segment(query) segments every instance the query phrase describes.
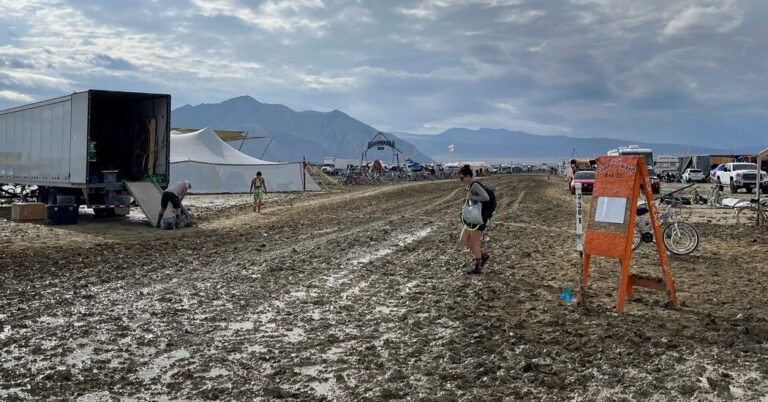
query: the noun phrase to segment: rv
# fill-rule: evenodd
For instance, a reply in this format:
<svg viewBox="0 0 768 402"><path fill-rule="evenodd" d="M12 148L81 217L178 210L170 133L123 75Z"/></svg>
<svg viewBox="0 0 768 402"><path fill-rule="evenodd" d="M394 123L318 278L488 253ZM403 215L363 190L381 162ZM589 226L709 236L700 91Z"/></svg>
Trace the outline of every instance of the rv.
<svg viewBox="0 0 768 402"><path fill-rule="evenodd" d="M640 148L639 145L630 145L626 147L620 147L608 151L606 155L611 156L635 155L644 157L648 168L654 168L653 150L649 148Z"/></svg>

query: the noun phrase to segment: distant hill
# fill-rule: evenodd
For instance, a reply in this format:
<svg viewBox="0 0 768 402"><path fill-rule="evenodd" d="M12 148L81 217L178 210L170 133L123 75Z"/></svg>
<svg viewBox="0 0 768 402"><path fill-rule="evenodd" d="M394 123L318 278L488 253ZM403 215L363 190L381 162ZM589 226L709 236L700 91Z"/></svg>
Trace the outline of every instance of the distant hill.
<svg viewBox="0 0 768 402"><path fill-rule="evenodd" d="M307 111L297 112L283 105L262 103L249 96L242 96L216 104L186 105L172 111L172 127L200 128L209 127L213 129L248 131L249 136L264 136L270 138L245 141L241 151L254 157L277 161L300 161L304 157L313 162L322 162L324 157L331 156L355 159L359 159L368 142L378 131L338 110L327 112ZM431 159L405 140L393 138L403 155L420 162L431 162ZM388 148L384 151L371 150L368 155L368 160L381 159L388 163L392 158L392 153ZM240 143L232 141L231 145L239 147Z"/></svg>
<svg viewBox="0 0 768 402"><path fill-rule="evenodd" d="M451 159L447 148L452 143L456 149L456 158L460 160L483 159L502 160L507 159L547 160L564 159L570 157L574 148L581 157L605 155L608 150L631 144L653 149L655 155L711 154L730 153L722 150L692 145L663 144L603 138L580 138L557 135L550 136L534 135L522 132L499 129L484 129L474 130L459 128L452 128L440 134L434 135L418 135L403 133L395 134L400 138L411 143L435 160L444 161Z"/></svg>

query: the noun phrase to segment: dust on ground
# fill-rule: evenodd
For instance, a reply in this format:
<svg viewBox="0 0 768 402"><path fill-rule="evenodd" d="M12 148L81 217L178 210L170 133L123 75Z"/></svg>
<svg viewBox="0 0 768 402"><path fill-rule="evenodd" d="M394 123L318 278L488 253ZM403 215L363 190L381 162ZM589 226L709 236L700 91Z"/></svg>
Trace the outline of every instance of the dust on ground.
<svg viewBox="0 0 768 402"><path fill-rule="evenodd" d="M51 227L0 221L0 399L220 399L379 400L404 399L446 400L671 400L758 400L768 393L768 310L764 306L764 290L768 284L768 233L749 231L716 219L696 223L702 242L693 255L669 257L681 304L679 308L663 308L664 294L640 288L622 315L614 312L619 263L602 258L593 263L587 309L557 299L565 287L577 287L579 258L574 246L574 202L562 181L533 174L485 178L499 198L499 213L484 242L493 258L484 276L467 276L472 259L459 245L458 208L465 194L456 180L351 189L341 193L284 195L267 201L264 214L252 214L247 196L201 196L187 200L199 226L177 231L152 230L143 219L117 217L103 222L86 216L79 226ZM633 256L633 272L659 274L654 248L646 244ZM695 207L680 212L696 216Z"/></svg>

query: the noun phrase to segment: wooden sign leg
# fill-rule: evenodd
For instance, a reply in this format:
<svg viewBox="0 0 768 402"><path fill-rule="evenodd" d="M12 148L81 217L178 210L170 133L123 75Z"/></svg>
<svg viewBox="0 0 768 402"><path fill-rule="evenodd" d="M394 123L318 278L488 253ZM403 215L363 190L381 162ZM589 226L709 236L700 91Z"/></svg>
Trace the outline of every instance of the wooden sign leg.
<svg viewBox="0 0 768 402"><path fill-rule="evenodd" d="M618 297L616 307L617 312L622 312L624 307L627 296L627 290L630 285L631 287L629 268L630 261L627 257L626 259L620 259L621 265L621 277L618 292Z"/></svg>

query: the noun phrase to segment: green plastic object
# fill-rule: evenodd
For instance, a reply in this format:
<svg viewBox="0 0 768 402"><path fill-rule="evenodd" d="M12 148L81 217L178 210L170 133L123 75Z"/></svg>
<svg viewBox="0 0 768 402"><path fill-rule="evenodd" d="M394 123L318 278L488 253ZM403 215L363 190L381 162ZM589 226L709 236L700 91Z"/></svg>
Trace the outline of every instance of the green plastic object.
<svg viewBox="0 0 768 402"><path fill-rule="evenodd" d="M145 176L142 180L144 182L154 182L160 184L167 183L168 180L167 175L163 174L156 174L154 175L149 175Z"/></svg>
<svg viewBox="0 0 768 402"><path fill-rule="evenodd" d="M97 161L96 142L92 141L90 142L89 142L87 154L88 160L89 162L93 162Z"/></svg>

